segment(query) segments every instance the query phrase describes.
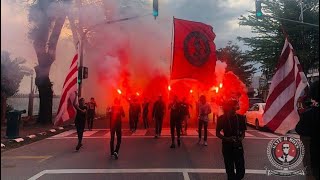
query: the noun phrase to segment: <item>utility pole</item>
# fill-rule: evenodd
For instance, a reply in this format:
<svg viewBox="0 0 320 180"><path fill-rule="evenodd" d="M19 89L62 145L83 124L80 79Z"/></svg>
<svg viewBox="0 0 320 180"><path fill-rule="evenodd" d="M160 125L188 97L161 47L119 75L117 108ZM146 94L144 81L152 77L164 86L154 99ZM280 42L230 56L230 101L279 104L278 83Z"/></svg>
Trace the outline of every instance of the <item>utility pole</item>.
<svg viewBox="0 0 320 180"><path fill-rule="evenodd" d="M31 117L33 116L33 105L34 95L33 80L33 72L31 75L31 84L29 97L28 106L28 116Z"/></svg>

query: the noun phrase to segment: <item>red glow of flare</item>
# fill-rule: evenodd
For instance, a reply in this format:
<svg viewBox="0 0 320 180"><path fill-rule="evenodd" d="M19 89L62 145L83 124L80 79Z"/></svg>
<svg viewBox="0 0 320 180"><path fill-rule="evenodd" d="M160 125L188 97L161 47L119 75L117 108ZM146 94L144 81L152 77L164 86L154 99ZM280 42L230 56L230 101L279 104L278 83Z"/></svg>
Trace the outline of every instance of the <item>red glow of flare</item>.
<svg viewBox="0 0 320 180"><path fill-rule="evenodd" d="M221 84L220 82L219 87L222 88L223 86L222 82Z"/></svg>
<svg viewBox="0 0 320 180"><path fill-rule="evenodd" d="M140 96L139 92L136 92L136 95L139 96Z"/></svg>
<svg viewBox="0 0 320 180"><path fill-rule="evenodd" d="M193 93L193 91L194 90L190 89L190 93Z"/></svg>
<svg viewBox="0 0 320 180"><path fill-rule="evenodd" d="M170 92L171 90L171 86L169 84L168 89Z"/></svg>
<svg viewBox="0 0 320 180"><path fill-rule="evenodd" d="M120 94L121 96L122 93L120 89L117 89L118 94Z"/></svg>

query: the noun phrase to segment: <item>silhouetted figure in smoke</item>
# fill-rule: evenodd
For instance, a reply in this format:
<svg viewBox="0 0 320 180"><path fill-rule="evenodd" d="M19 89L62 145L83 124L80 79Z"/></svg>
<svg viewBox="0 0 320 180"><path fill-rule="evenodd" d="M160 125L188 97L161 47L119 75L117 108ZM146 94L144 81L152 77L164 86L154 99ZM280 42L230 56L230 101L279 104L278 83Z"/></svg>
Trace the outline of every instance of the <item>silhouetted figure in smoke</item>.
<svg viewBox="0 0 320 180"><path fill-rule="evenodd" d="M171 102L168 107L170 111L170 123L171 137L172 143L170 147L171 148L175 148L175 130L176 128L177 136L177 141L178 147L180 147L181 141L180 142L181 124L183 116L182 103L178 101L178 97L176 96L174 96L172 104Z"/></svg>
<svg viewBox="0 0 320 180"><path fill-rule="evenodd" d="M86 119L87 107L85 105L85 100L84 98L80 98L79 103L80 104L76 104L76 99L77 99L76 97L73 103L75 108L77 112L75 120L75 124L77 132L78 138L78 143L76 147L77 152L82 146L82 142L83 134L85 126Z"/></svg>
<svg viewBox="0 0 320 180"><path fill-rule="evenodd" d="M199 137L198 144L201 144L201 140L202 126L204 127L204 143L202 143L206 146L208 145L207 142L207 131L209 118L208 116L211 112L211 108L209 104L207 103L206 98L204 95L201 95L199 101L197 109L197 114L199 123L198 125L198 129Z"/></svg>
<svg viewBox="0 0 320 180"><path fill-rule="evenodd" d="M112 156L116 159L118 159L120 146L121 145L122 131L122 118L126 116L125 115L123 108L120 103L120 101L117 97L114 101L114 105L110 108L110 129L111 133L110 146L110 150L111 156ZM117 141L116 148L114 151L114 143L115 133L117 136Z"/></svg>
<svg viewBox="0 0 320 180"><path fill-rule="evenodd" d="M138 100L135 96L132 101L133 101L130 105L129 110L129 114L131 122L130 124L132 124L130 128L132 128L131 131L134 132L136 131L138 122L141 112L141 107L139 103L138 104Z"/></svg>
<svg viewBox="0 0 320 180"><path fill-rule="evenodd" d="M94 98L92 96L89 103L87 103L88 110L87 114L88 116L87 121L88 125L88 129L91 131L93 127L93 123L95 115L96 112L95 112L97 105Z"/></svg>
<svg viewBox="0 0 320 180"><path fill-rule="evenodd" d="M153 106L152 117L155 122L155 138L159 138L157 137L161 136L162 125L165 112L165 104L163 100L161 95L159 95L159 99L155 102Z"/></svg>
<svg viewBox="0 0 320 180"><path fill-rule="evenodd" d="M224 114L218 118L216 132L216 136L222 140L222 152L224 159L225 167L228 179L233 180L239 180L243 178L245 174L245 170L244 153L242 142L245 136L246 125L244 116L236 113L238 108L238 104L237 100L229 100L223 104L223 108ZM223 129L224 135L220 134ZM234 172L236 168L236 173Z"/></svg>
<svg viewBox="0 0 320 180"><path fill-rule="evenodd" d="M186 134L185 135L187 134L187 130L188 122L190 118L190 113L189 109L191 106L187 101L186 97L184 97L181 103L182 113L182 121L184 125L184 127L183 128L185 129L180 128L182 129L181 130L182 134Z"/></svg>
<svg viewBox="0 0 320 180"><path fill-rule="evenodd" d="M149 128L148 119L149 106L149 102L147 98L144 99L143 108L143 121L145 129Z"/></svg>

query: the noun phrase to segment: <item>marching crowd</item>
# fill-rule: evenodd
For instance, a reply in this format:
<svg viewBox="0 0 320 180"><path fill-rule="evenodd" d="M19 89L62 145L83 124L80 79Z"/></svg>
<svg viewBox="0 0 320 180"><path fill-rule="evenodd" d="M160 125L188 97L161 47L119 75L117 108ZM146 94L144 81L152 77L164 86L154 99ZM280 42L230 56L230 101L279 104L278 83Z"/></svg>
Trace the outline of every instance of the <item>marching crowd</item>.
<svg viewBox="0 0 320 180"><path fill-rule="evenodd" d="M237 99L231 99L224 102L222 106L223 111L223 115L219 116L217 120L216 131L216 136L222 140L222 154L224 158L225 168L229 179L242 179L245 174L244 152L242 142L245 136L246 127L245 116L236 113L239 108L239 103ZM318 155L318 147L314 141L317 135L316 131L313 131L314 127L319 127L314 124L314 118L319 119L319 80L315 88L311 87L316 90L312 90L310 97L313 104L309 107L315 107L308 113L302 114L300 122L296 129L303 141L305 136L311 137L311 141L309 149L312 157L305 158L306 160L311 159L311 166L313 173L319 170L314 168L319 166L318 161L313 161L316 153ZM181 143L181 133L187 134L187 126L190 115L189 109L193 107L185 99L179 100L178 96L174 96L168 106L170 124L171 140L171 144L170 148L180 147ZM111 134L110 143L110 153L113 158L118 159L122 133L122 120L125 116L124 109L119 98L115 98L113 105L109 108L107 112L110 118L110 130ZM74 100L74 105L77 111L75 121L78 137L78 143L75 150L80 150L82 144L82 140L86 119L88 123L88 129L91 130L93 126L93 121L95 114L96 104L94 98L91 98L90 102L86 104L84 98L80 98L78 103ZM206 101L206 96L202 95L199 99L196 109L196 115L198 122L198 134L199 136L198 143L207 146L207 132L209 116L212 112L210 104ZM137 129L138 121L142 113L143 124L146 129L150 127L148 123L149 103L145 98L141 108L137 98L133 98L130 102L129 109L129 120L130 130L134 133ZM163 121L166 111L166 104L160 95L153 105L151 114L155 125L155 139L160 138ZM114 149L114 144L115 134L117 137L117 143ZM202 128L204 128L203 143L202 142ZM184 123L184 128L181 127Z"/></svg>

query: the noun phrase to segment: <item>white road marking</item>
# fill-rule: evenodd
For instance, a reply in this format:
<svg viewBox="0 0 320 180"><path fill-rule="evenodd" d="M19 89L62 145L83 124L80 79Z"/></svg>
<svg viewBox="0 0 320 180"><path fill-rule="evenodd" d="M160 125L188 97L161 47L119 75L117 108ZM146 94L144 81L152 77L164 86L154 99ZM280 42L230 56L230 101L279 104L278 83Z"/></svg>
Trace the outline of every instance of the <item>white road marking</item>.
<svg viewBox="0 0 320 180"><path fill-rule="evenodd" d="M139 138L154 139L154 136L122 136L122 139L130 139ZM85 139L106 139L110 138L110 133L106 133L108 134L103 136L89 137L82 137ZM274 139L276 138L262 137L258 137L254 136L252 137L245 137L245 139L243 140L250 139L254 139L269 140ZM73 136L75 137L52 137L46 138L50 140L57 139L77 139L77 136ZM186 138L198 138L198 136L183 136L184 140ZM166 136L161 135L160 139L163 138L168 138L172 137L170 135L166 135ZM209 136L206 138L211 139L218 139L218 137L214 136Z"/></svg>
<svg viewBox="0 0 320 180"><path fill-rule="evenodd" d="M187 131L187 135L190 136L188 135L193 136L197 136L198 134L198 132L194 129L190 129L188 130Z"/></svg>
<svg viewBox="0 0 320 180"><path fill-rule="evenodd" d="M85 131L83 134L84 137L88 137L92 135L97 132L99 131L91 130L93 131Z"/></svg>
<svg viewBox="0 0 320 180"><path fill-rule="evenodd" d="M62 133L58 134L54 136L52 136L53 138L56 137L64 137L72 134L76 132L76 130L68 130L70 131L66 131Z"/></svg>
<svg viewBox="0 0 320 180"><path fill-rule="evenodd" d="M245 137L253 137L255 136L247 132L245 132Z"/></svg>
<svg viewBox="0 0 320 180"><path fill-rule="evenodd" d="M171 134L170 129L162 129L161 134L161 136L170 136Z"/></svg>
<svg viewBox="0 0 320 180"><path fill-rule="evenodd" d="M216 136L216 130L214 129L208 129L208 132L212 134L214 136Z"/></svg>
<svg viewBox="0 0 320 180"><path fill-rule="evenodd" d="M136 132L132 133L132 136L144 136L147 132L147 130L143 129L145 130L136 130Z"/></svg>
<svg viewBox="0 0 320 180"><path fill-rule="evenodd" d="M280 137L278 135L271 133L263 132L259 131L261 132L256 132L263 135L267 137L274 138Z"/></svg>
<svg viewBox="0 0 320 180"><path fill-rule="evenodd" d="M28 179L29 180L36 180L40 178L42 176L46 174L85 174L94 173L99 174L120 173L183 173L184 179L185 180L190 180L188 173L225 173L225 169L189 169L169 168L153 169L149 168L151 169L64 169L46 170L42 171ZM246 169L246 174L266 174L266 170L248 169Z"/></svg>
<svg viewBox="0 0 320 180"><path fill-rule="evenodd" d="M103 136L103 137L108 138L112 137L111 136L111 132L109 131L104 135Z"/></svg>

